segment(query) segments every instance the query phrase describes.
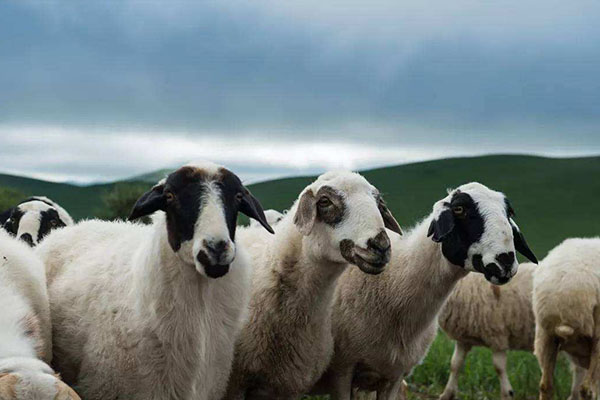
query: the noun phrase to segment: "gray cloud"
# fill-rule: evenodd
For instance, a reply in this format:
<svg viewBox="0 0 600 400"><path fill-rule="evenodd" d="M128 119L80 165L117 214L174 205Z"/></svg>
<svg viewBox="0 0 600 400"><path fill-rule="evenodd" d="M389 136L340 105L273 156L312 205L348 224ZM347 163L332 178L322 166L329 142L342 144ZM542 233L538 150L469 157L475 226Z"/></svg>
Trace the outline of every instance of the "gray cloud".
<svg viewBox="0 0 600 400"><path fill-rule="evenodd" d="M154 137L215 145L225 155L227 146L244 153L241 143L291 142L303 147L315 141L349 145L345 157L353 157L352 165L371 166L396 158L400 161L435 157L450 146L457 146L453 154L512 151L558 154L588 153L600 146L600 81L596 77L600 66L599 27L600 5L597 1L521 1L477 2L462 0L450 3L440 0L399 2L379 0L369 2L353 0L275 2L271 0L212 2L123 1L99 2L7 1L0 4L0 116L1 152L14 163L0 166L5 170L19 164L18 171L36 172L22 161L37 148L34 158L58 179L107 179L154 166L172 165L183 157L154 154L155 162L130 157L105 166L88 153L98 148L99 137L114 136L111 146L125 145L117 138L128 131L137 145ZM283 173L335 165L322 160L306 159L302 167L289 161L303 158L294 154L264 168ZM55 144L54 159L42 151L45 130L62 133L63 147ZM11 153L15 129L30 132L30 141ZM367 160L351 147L372 149L372 158ZM378 147L394 149L395 155L375 151ZM231 157L217 153L213 157L234 163ZM111 152L123 154L116 146Z"/></svg>

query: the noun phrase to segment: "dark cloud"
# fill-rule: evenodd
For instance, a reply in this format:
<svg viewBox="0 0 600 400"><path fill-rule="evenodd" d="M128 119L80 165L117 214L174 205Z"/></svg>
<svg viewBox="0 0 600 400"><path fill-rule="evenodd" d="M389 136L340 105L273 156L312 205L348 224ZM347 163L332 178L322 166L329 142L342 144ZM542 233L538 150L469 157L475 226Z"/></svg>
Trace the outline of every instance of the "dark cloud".
<svg viewBox="0 0 600 400"><path fill-rule="evenodd" d="M15 127L35 127L30 134L43 134L45 126L71 133L80 150L82 131L95 135L121 135L125 132L138 132L137 144L147 135L218 139L226 136L230 147L240 142L322 141L408 149L430 149L433 157L444 147L467 143L476 152L507 150L556 154L588 151L600 147L600 80L596 79L600 64L600 3L589 1L506 1L483 3L461 0L450 3L441 0L401 2L383 0L276 2L270 0L213 2L122 1L99 2L7 1L0 3L0 128L12 135ZM90 170L89 177L94 179L127 174L126 162L113 164L105 173ZM74 165L53 166L55 173L73 177ZM174 155L159 162L172 163L180 159ZM282 161L271 169L291 168Z"/></svg>

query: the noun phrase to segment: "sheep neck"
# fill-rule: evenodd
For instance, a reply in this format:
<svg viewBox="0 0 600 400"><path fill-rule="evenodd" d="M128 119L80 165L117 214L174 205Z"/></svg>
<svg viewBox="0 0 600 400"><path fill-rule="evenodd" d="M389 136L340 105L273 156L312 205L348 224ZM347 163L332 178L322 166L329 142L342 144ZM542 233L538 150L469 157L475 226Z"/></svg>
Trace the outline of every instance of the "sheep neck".
<svg viewBox="0 0 600 400"><path fill-rule="evenodd" d="M433 322L447 298L458 281L467 274L465 270L448 262L442 254L440 244L434 242L426 235L431 219L427 218L419 224L402 240L398 250L394 249L397 259L396 268L390 269L392 277L389 283L393 286L382 292L390 295L386 302L390 308L389 315L397 327L396 331L404 342L420 333ZM406 318L406 316L421 316L417 318Z"/></svg>
<svg viewBox="0 0 600 400"><path fill-rule="evenodd" d="M288 230L288 234L283 234L278 237L278 247L285 250L280 253L279 262L275 267L275 272L278 276L277 285L285 285L289 290L279 292L287 296L286 303L287 313L294 307L296 314L305 314L307 319L323 319L330 316L336 282L348 265L347 263L333 262L315 254L309 238L301 235L296 229ZM298 246L289 246L290 243L298 243Z"/></svg>
<svg viewBox="0 0 600 400"><path fill-rule="evenodd" d="M172 250L168 242L164 219L157 218L154 223L154 231L140 247L136 255L138 268L135 272L134 279L133 301L138 321L146 321L142 328L152 347L165 349L163 363L153 366L154 370L146 372L174 379L175 381L168 383L174 389L183 390L190 387L189 383L194 381L200 362L194 355L202 346L202 342L211 339L198 334L208 322L204 312L213 293L207 279L198 274L193 266L185 264ZM182 398L187 397L183 392L177 395Z"/></svg>

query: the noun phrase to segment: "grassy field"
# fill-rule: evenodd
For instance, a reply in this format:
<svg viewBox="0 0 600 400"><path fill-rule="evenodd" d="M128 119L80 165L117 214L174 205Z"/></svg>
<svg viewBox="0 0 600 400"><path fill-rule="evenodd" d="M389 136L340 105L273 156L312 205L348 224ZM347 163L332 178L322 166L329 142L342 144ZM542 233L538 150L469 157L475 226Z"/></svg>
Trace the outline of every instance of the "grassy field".
<svg viewBox="0 0 600 400"><path fill-rule="evenodd" d="M402 226L408 227L429 213L434 202L445 196L446 189L471 181L478 181L507 194L517 212L517 221L527 238L531 247L540 259L566 237L600 235L600 157L569 159L553 159L525 156L499 156L492 156L440 160L364 171L364 176L382 191L391 209ZM83 187L45 182L24 178L0 175L0 186L14 187L27 194L45 194L62 204L77 218L94 216L102 206L101 195L111 188L112 184ZM453 344L441 333L436 340L423 364L416 369L409 381L413 398L432 398L440 394L447 379ZM499 388L491 362L491 353L484 349L475 349L470 353L460 383L461 399L499 399ZM303 177L278 180L251 185L250 189L261 201L264 207L282 210L288 208L297 195L315 177ZM509 374L518 399L536 399L539 370L534 357L528 353L514 352L509 355ZM570 383L570 374L566 363L563 359L557 368L557 399L567 399Z"/></svg>

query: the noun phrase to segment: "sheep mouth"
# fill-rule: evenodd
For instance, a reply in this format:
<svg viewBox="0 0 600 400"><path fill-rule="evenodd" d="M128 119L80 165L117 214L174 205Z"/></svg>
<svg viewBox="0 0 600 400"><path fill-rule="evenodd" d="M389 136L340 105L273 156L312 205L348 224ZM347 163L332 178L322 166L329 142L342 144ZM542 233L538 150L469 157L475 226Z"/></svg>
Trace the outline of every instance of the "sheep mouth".
<svg viewBox="0 0 600 400"><path fill-rule="evenodd" d="M214 264L203 264L203 267L205 272L208 277L216 279L221 277L225 275L229 272L230 265L228 264L224 265Z"/></svg>
<svg viewBox="0 0 600 400"><path fill-rule="evenodd" d="M340 246L341 254L346 261L358 267L362 271L369 274L374 275L380 274L389 261L390 257L389 252L381 253L363 249L355 245L353 241L348 239L346 239L341 241Z"/></svg>

